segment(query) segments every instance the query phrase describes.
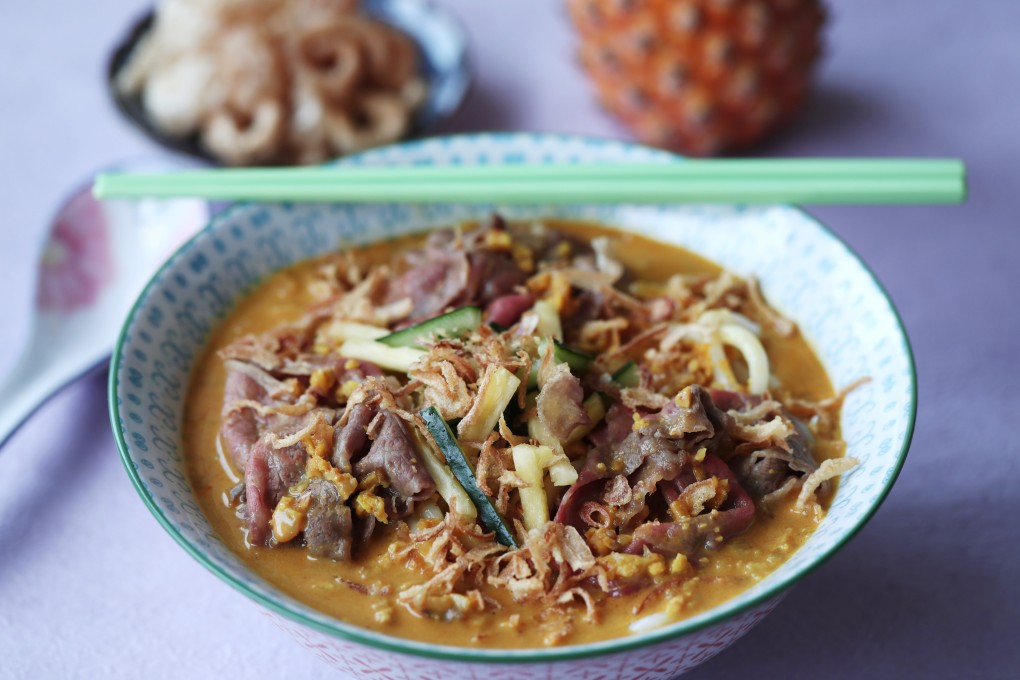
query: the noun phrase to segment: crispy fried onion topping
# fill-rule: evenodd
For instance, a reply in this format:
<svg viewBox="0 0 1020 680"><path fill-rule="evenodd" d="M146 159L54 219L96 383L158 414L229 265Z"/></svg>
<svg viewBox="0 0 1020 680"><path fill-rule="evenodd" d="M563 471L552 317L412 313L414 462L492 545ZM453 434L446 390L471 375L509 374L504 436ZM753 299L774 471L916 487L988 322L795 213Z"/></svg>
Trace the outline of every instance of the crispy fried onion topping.
<svg viewBox="0 0 1020 680"><path fill-rule="evenodd" d="M365 278L337 300L332 309L334 318L380 326L385 326L407 317L411 313L413 306L411 299L405 298L385 305L381 302L391 275L389 267L379 266L372 269Z"/></svg>
<svg viewBox="0 0 1020 680"><path fill-rule="evenodd" d="M486 562L507 548L491 540L493 535L482 532L476 524L465 521L458 513L448 512L442 521L430 527L410 534L406 544L391 544L390 555L396 559L406 559L414 552L433 575L423 583L407 587L399 594L397 601L417 616L447 619L459 618L470 612L498 608L499 604L483 596L477 587L482 583Z"/></svg>
<svg viewBox="0 0 1020 680"><path fill-rule="evenodd" d="M471 407L473 399L468 383L476 378L475 372L469 363L452 351L449 347L436 345L408 374L411 378L419 381L424 387L424 403L428 406L435 406L446 420L464 417Z"/></svg>
<svg viewBox="0 0 1020 680"><path fill-rule="evenodd" d="M485 494L495 499L494 503L499 513L507 514L509 507L511 490L524 488L529 485L513 471L511 449L507 447L502 447L495 445L502 437L496 433L491 433L483 444L479 454L476 466L476 478L480 488Z"/></svg>
<svg viewBox="0 0 1020 680"><path fill-rule="evenodd" d="M800 492L794 506L797 511L802 512L806 511L810 508L819 509L816 498L816 491L823 483L848 471L859 465L860 461L852 457L841 457L824 460L819 468L804 479Z"/></svg>
<svg viewBox="0 0 1020 680"><path fill-rule="evenodd" d="M587 621L596 622L597 612L591 594L582 587L582 583L592 575L592 570L596 568L596 561L586 542L572 526L549 522L543 528L530 531L524 544L520 549L503 554L491 562L487 570L487 579L490 584L508 590L517 602L544 600L550 603L566 604L578 599L585 604Z"/></svg>
<svg viewBox="0 0 1020 680"><path fill-rule="evenodd" d="M801 399L791 398L784 399L783 404L790 413L805 421L813 432L818 436L825 438L833 438L836 434L836 427L839 412L847 396L855 390L870 382L870 377L862 377L845 386L833 397L816 402Z"/></svg>
<svg viewBox="0 0 1020 680"><path fill-rule="evenodd" d="M730 419L727 424L728 432L738 440L770 445L789 450L788 438L795 434L794 426L790 420L782 415L780 403L773 400L766 400L745 411L729 410Z"/></svg>
<svg viewBox="0 0 1020 680"><path fill-rule="evenodd" d="M411 410L413 406L409 397L410 387L419 387L420 383L414 381L402 387L397 380L391 376L367 376L349 398L346 407L337 424L341 426L345 425L354 406L359 404L378 405L381 410L392 412L407 422L416 426L417 420Z"/></svg>

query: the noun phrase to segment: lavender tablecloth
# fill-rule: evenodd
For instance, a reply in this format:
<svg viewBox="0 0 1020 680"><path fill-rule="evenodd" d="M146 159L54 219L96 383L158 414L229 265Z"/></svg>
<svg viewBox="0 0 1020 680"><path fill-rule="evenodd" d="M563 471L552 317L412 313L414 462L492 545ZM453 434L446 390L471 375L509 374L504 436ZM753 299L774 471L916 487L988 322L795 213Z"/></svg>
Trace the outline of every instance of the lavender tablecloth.
<svg viewBox="0 0 1020 680"><path fill-rule="evenodd" d="M902 312L916 351L920 385L918 426L910 458L885 506L853 542L795 589L778 610L747 637L688 677L893 678L1020 677L1020 547L1020 450L1012 433L1020 419L1016 385L1020 372L1020 200L1020 3L1015 0L833 0L826 59L814 96L798 125L770 143L762 152L779 156L942 155L963 157L970 165L971 198L964 207L820 208L812 211L834 228L874 267ZM94 375L65 390L4 447L0 456L0 677L328 677L329 669L281 635L256 607L196 564L161 530L132 490L117 458L106 417L105 375ZM103 91L102 71L109 47L145 4L140 0L6 2L0 3L0 281L0 371L8 370L26 337L37 255L49 216L69 188L106 163L157 151L116 117ZM572 60L572 38L558 1L446 0L470 29L477 88L452 130L546 130L625 136L598 108Z"/></svg>

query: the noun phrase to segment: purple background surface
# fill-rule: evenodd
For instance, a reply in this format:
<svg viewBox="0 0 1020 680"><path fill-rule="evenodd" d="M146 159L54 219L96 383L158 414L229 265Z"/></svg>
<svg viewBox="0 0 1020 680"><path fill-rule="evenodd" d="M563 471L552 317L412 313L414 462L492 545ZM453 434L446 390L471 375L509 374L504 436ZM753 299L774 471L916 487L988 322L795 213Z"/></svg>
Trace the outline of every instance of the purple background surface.
<svg viewBox="0 0 1020 680"><path fill-rule="evenodd" d="M920 391L917 431L907 464L888 500L864 531L839 554L796 587L776 612L740 642L687 677L1017 677L1020 673L1020 547L1020 447L1016 445L1020 270L1020 3L1015 0L832 0L826 58L812 99L799 122L760 151L776 156L960 156L970 165L971 197L964 207L819 208L811 210L844 237L878 273L901 311L916 352ZM254 605L201 568L160 529L131 488L118 460L106 418L105 374L85 379L59 394L0 453L0 677L202 677L259 674L328 678L330 670L279 633ZM0 284L4 291L0 329L0 373L10 368L27 335L36 261L49 219L59 200L100 166L158 151L117 118L102 88L106 52L146 3L138 0L0 2L0 175L4 207L0 225ZM573 40L559 2L446 0L470 30L477 89L450 131L513 129L627 136L596 105L572 58Z"/></svg>

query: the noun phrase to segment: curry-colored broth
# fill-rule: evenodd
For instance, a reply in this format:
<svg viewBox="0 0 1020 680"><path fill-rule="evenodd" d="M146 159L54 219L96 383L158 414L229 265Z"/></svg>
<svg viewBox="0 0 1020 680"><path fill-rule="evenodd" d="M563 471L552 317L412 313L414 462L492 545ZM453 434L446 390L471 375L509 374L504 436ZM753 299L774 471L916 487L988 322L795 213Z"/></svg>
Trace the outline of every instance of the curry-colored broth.
<svg viewBox="0 0 1020 680"><path fill-rule="evenodd" d="M241 522L228 502L226 491L238 481L239 474L216 452L226 370L216 352L243 335L263 332L299 318L312 301L306 285L316 271L316 261L294 265L273 275L239 304L214 334L192 377L185 412L184 439L190 475L203 510L224 543L266 580L302 602L346 622L401 637L449 645L523 648L544 646L546 609L540 605L511 603L503 591L485 591L504 606L499 611L472 615L462 620L440 622L419 618L395 603L402 585L423 582L428 577L389 560L386 553L387 535L378 533L352 564L312 558L298 544L271 549L247 546ZM691 616L721 603L753 585L787 559L817 527L813 516L793 512L789 501L775 508L770 518L759 518L747 532L727 542L698 565L697 574L685 583L683 616ZM552 227L587 238L606 234L616 241L614 255L643 280L663 281L674 273L719 273L720 268L706 259L672 245L586 223L546 221ZM833 395L831 383L808 343L797 334L784 339L764 330L763 339L773 373L798 396L816 401ZM597 624L586 623L577 608L572 633L560 644L579 644L629 635L628 625L638 616L655 611L663 603L650 601L644 611L635 612L648 593L604 599ZM420 235L370 246L361 251L372 262L386 262L394 253L421 242ZM367 594L349 584L378 588L389 586L388 594ZM816 458L828 458L831 452L815 450Z"/></svg>

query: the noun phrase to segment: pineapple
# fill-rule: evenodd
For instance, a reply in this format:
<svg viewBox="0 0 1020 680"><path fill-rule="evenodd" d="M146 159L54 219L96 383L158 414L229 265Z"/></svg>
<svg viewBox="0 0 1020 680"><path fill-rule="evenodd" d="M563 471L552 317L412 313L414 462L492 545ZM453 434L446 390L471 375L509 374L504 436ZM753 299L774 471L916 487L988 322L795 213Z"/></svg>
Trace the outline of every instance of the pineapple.
<svg viewBox="0 0 1020 680"><path fill-rule="evenodd" d="M809 78L820 51L820 32L825 16L819 0L568 0L569 11L581 37L580 61L593 80L603 105L646 142L700 157L749 146L791 118L804 100Z"/></svg>

